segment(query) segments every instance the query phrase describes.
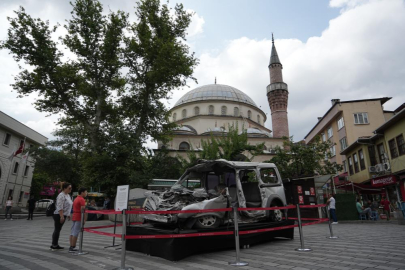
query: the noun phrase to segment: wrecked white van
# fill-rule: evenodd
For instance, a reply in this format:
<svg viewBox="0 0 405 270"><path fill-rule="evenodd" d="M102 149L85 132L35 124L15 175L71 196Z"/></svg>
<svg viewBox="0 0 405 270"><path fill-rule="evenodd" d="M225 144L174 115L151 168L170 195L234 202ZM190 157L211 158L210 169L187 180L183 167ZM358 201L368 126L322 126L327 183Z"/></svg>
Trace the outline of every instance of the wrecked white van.
<svg viewBox="0 0 405 270"><path fill-rule="evenodd" d="M283 184L276 166L271 163L239 162L221 160L211 161L202 160L196 165L187 170L170 190L164 191L149 191L145 194L147 198L145 205L145 211L164 210L195 210L229 208L237 201L240 208L257 208L279 206L286 206L286 199ZM162 224L173 225L180 228L196 228L200 229L215 228L230 222L232 212L212 212L210 213L187 213L160 215L150 214L142 216L146 221L155 224ZM262 210L239 211L239 221L248 223L265 220L281 222L286 212L279 210L266 211Z"/></svg>

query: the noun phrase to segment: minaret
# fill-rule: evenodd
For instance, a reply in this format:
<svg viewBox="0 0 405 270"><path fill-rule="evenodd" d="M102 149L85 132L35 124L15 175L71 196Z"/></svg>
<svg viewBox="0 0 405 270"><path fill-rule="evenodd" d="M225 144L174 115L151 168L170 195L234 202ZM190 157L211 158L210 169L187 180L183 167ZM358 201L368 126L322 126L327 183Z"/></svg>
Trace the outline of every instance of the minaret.
<svg viewBox="0 0 405 270"><path fill-rule="evenodd" d="M273 137L279 138L285 136L289 137L288 117L287 113L288 99L288 88L287 84L283 82L282 69L282 65L279 59L274 43L274 38L272 33L272 47L270 61L268 68L270 73L270 83L267 87L267 93L268 101L270 106L272 121L272 125Z"/></svg>

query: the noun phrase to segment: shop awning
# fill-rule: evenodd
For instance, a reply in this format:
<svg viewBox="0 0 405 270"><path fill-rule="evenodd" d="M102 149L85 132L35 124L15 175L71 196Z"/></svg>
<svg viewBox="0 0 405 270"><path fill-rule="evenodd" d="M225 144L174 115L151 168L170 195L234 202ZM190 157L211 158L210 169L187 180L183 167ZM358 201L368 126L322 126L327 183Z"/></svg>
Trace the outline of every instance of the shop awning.
<svg viewBox="0 0 405 270"><path fill-rule="evenodd" d="M336 185L336 189L344 190L349 191L353 191L353 189L356 193L367 194L377 194L384 193L384 189L380 188L375 188L370 185L364 184L360 184L347 182L342 184Z"/></svg>

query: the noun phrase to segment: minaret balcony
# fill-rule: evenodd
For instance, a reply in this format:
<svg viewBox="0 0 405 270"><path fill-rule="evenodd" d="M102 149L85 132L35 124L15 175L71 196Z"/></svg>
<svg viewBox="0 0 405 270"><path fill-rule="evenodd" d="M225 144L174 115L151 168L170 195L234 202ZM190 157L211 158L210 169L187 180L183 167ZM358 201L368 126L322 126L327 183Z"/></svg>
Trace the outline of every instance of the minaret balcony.
<svg viewBox="0 0 405 270"><path fill-rule="evenodd" d="M278 83L273 83L268 85L267 88L267 93L271 92L269 91L280 90L284 90L288 91L288 85L286 83L282 82L276 82Z"/></svg>

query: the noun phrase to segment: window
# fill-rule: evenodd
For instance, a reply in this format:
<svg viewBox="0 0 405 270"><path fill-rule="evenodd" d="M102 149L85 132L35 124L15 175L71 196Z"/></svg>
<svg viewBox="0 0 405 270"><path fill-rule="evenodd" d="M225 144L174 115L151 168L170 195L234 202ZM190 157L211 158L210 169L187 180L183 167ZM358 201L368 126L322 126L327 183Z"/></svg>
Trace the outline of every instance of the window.
<svg viewBox="0 0 405 270"><path fill-rule="evenodd" d="M226 106L222 106L221 109L221 115L227 115L227 107Z"/></svg>
<svg viewBox="0 0 405 270"><path fill-rule="evenodd" d="M200 110L199 107L195 107L194 109L194 113L196 116L200 114Z"/></svg>
<svg viewBox="0 0 405 270"><path fill-rule="evenodd" d="M185 142L181 142L183 143L180 143L179 148L179 150L190 150L190 146L189 143Z"/></svg>
<svg viewBox="0 0 405 270"><path fill-rule="evenodd" d="M234 116L238 117L239 115L239 108L238 107L234 107Z"/></svg>
<svg viewBox="0 0 405 270"><path fill-rule="evenodd" d="M214 107L215 106L211 105L209 107L209 114L212 115L214 114Z"/></svg>
<svg viewBox="0 0 405 270"><path fill-rule="evenodd" d="M359 172L358 159L358 157L356 153L354 153L353 156L354 165L354 169L355 173Z"/></svg>
<svg viewBox="0 0 405 270"><path fill-rule="evenodd" d="M347 162L345 161L342 162L343 168L343 172L347 172Z"/></svg>
<svg viewBox="0 0 405 270"><path fill-rule="evenodd" d="M325 133L322 133L321 135L323 143L324 141L325 143L326 139Z"/></svg>
<svg viewBox="0 0 405 270"><path fill-rule="evenodd" d="M182 118L186 118L187 117L187 113L186 109L183 109L182 112Z"/></svg>
<svg viewBox="0 0 405 270"><path fill-rule="evenodd" d="M18 202L20 203L22 200L24 193L24 191L21 191L19 197Z"/></svg>
<svg viewBox="0 0 405 270"><path fill-rule="evenodd" d="M364 170L365 169L365 165L364 156L362 149L361 148L358 152L360 163L360 170Z"/></svg>
<svg viewBox="0 0 405 270"><path fill-rule="evenodd" d="M257 123L261 124L259 123L261 123L260 120L260 115L257 115Z"/></svg>
<svg viewBox="0 0 405 270"><path fill-rule="evenodd" d="M173 115L173 121L176 121L177 115L175 112Z"/></svg>
<svg viewBox="0 0 405 270"><path fill-rule="evenodd" d="M401 133L401 135L396 137L396 140L398 148L399 155L405 155L405 143L403 135Z"/></svg>
<svg viewBox="0 0 405 270"><path fill-rule="evenodd" d="M374 146L368 146L369 157L370 159L370 164L371 166L375 166L377 164L376 155L375 149Z"/></svg>
<svg viewBox="0 0 405 270"><path fill-rule="evenodd" d="M24 176L27 176L29 171L29 166L26 166L24 172Z"/></svg>
<svg viewBox="0 0 405 270"><path fill-rule="evenodd" d="M13 189L9 189L9 193L7 197L7 201L8 199L8 198L13 196Z"/></svg>
<svg viewBox="0 0 405 270"><path fill-rule="evenodd" d="M13 173L16 174L18 171L19 163L17 162L15 162Z"/></svg>
<svg viewBox="0 0 405 270"><path fill-rule="evenodd" d="M344 121L342 116L339 120L338 118L337 124L338 126L338 130L339 130L344 127Z"/></svg>
<svg viewBox="0 0 405 270"><path fill-rule="evenodd" d="M248 111L248 119L251 119L252 115L251 111L249 109Z"/></svg>
<svg viewBox="0 0 405 270"><path fill-rule="evenodd" d="M333 135L333 131L332 127L329 127L327 131L328 137L328 139L332 137Z"/></svg>
<svg viewBox="0 0 405 270"><path fill-rule="evenodd" d="M353 172L353 164L352 159L353 158L349 157L348 158L349 171L350 175L351 175L355 174Z"/></svg>
<svg viewBox="0 0 405 270"><path fill-rule="evenodd" d="M261 170L260 168L260 172L261 180L265 183L278 183L278 181L276 173L274 168L262 168Z"/></svg>
<svg viewBox="0 0 405 270"><path fill-rule="evenodd" d="M388 142L391 155L391 157L392 159L398 157L398 152L395 139L392 139Z"/></svg>
<svg viewBox="0 0 405 270"><path fill-rule="evenodd" d="M12 136L8 133L6 133L3 143L5 145L9 145L11 137Z"/></svg>
<svg viewBox="0 0 405 270"><path fill-rule="evenodd" d="M334 144L330 149L331 158L332 157L336 155L336 148Z"/></svg>
<svg viewBox="0 0 405 270"><path fill-rule="evenodd" d="M367 124L369 123L368 118L368 114L366 113L355 113L354 116L354 120L355 124Z"/></svg>
<svg viewBox="0 0 405 270"><path fill-rule="evenodd" d="M382 143L378 145L377 144L377 148L379 157L380 163L384 163L385 161L385 150L383 145Z"/></svg>
<svg viewBox="0 0 405 270"><path fill-rule="evenodd" d="M346 137L342 138L340 141L341 148L342 152L346 147L347 149L347 144Z"/></svg>

